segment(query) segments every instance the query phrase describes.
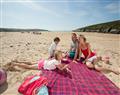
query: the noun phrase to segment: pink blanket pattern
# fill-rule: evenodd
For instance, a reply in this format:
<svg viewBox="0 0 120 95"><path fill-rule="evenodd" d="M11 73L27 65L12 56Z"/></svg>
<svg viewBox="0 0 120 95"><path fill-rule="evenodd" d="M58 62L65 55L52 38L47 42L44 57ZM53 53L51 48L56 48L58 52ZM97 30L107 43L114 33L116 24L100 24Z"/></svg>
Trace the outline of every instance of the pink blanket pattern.
<svg viewBox="0 0 120 95"><path fill-rule="evenodd" d="M68 77L58 73L55 71L49 71L43 70L44 74L48 79L48 83L49 93L51 95L120 95L120 89L113 84L108 78L101 73L94 70L91 70L87 68L84 64L80 63L81 64L76 64L71 62L70 65L72 73L71 72L72 76L72 79Z"/></svg>

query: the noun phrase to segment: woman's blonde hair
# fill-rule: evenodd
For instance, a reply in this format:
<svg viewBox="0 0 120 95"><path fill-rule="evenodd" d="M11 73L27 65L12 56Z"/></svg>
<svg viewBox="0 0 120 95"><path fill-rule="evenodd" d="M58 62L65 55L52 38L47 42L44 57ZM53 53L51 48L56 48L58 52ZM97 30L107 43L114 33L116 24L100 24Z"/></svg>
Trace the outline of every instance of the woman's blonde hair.
<svg viewBox="0 0 120 95"><path fill-rule="evenodd" d="M54 56L57 61L58 59L58 57L63 54L62 53L61 51L55 51Z"/></svg>
<svg viewBox="0 0 120 95"><path fill-rule="evenodd" d="M86 37L83 35L79 35L82 39L83 37L83 39L86 43Z"/></svg>

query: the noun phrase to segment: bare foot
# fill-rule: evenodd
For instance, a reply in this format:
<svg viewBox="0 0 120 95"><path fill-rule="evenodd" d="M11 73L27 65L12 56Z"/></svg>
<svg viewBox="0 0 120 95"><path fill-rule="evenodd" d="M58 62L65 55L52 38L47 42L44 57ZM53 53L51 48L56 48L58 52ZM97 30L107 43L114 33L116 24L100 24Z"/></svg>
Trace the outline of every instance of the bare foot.
<svg viewBox="0 0 120 95"><path fill-rule="evenodd" d="M5 64L3 68L7 71L18 71L18 70L14 68L14 63L12 62L7 63L6 66Z"/></svg>
<svg viewBox="0 0 120 95"><path fill-rule="evenodd" d="M13 66L18 66L18 63L13 63Z"/></svg>
<svg viewBox="0 0 120 95"><path fill-rule="evenodd" d="M113 71L114 74L119 75L120 73L119 71Z"/></svg>
<svg viewBox="0 0 120 95"><path fill-rule="evenodd" d="M107 64L110 64L110 61L109 60L105 60L103 61Z"/></svg>
<svg viewBox="0 0 120 95"><path fill-rule="evenodd" d="M72 62L77 64L78 62L74 60Z"/></svg>
<svg viewBox="0 0 120 95"><path fill-rule="evenodd" d="M110 64L110 60L109 62L110 58L107 56L105 57L102 58L102 59L106 64Z"/></svg>

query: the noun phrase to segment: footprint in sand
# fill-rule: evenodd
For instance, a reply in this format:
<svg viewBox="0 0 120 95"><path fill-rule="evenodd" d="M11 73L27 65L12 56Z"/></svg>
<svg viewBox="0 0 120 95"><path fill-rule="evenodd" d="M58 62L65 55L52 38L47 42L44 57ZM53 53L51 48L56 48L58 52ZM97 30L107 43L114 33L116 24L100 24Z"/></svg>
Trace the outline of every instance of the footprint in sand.
<svg viewBox="0 0 120 95"><path fill-rule="evenodd" d="M20 46L22 45L18 45L16 46Z"/></svg>
<svg viewBox="0 0 120 95"><path fill-rule="evenodd" d="M13 46L14 45L10 45L11 49Z"/></svg>
<svg viewBox="0 0 120 95"><path fill-rule="evenodd" d="M42 44L40 41L39 44Z"/></svg>

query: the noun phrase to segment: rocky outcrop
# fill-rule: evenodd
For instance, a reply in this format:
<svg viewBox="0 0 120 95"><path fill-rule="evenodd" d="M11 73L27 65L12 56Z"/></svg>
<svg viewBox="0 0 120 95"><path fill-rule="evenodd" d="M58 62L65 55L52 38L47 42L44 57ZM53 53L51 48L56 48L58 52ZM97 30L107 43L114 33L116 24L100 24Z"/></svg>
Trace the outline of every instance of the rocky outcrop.
<svg viewBox="0 0 120 95"><path fill-rule="evenodd" d="M72 31L76 32L93 32L106 33L119 34L120 34L120 20L116 20L118 21L113 21L105 23L98 24L85 27L81 28L79 28Z"/></svg>

